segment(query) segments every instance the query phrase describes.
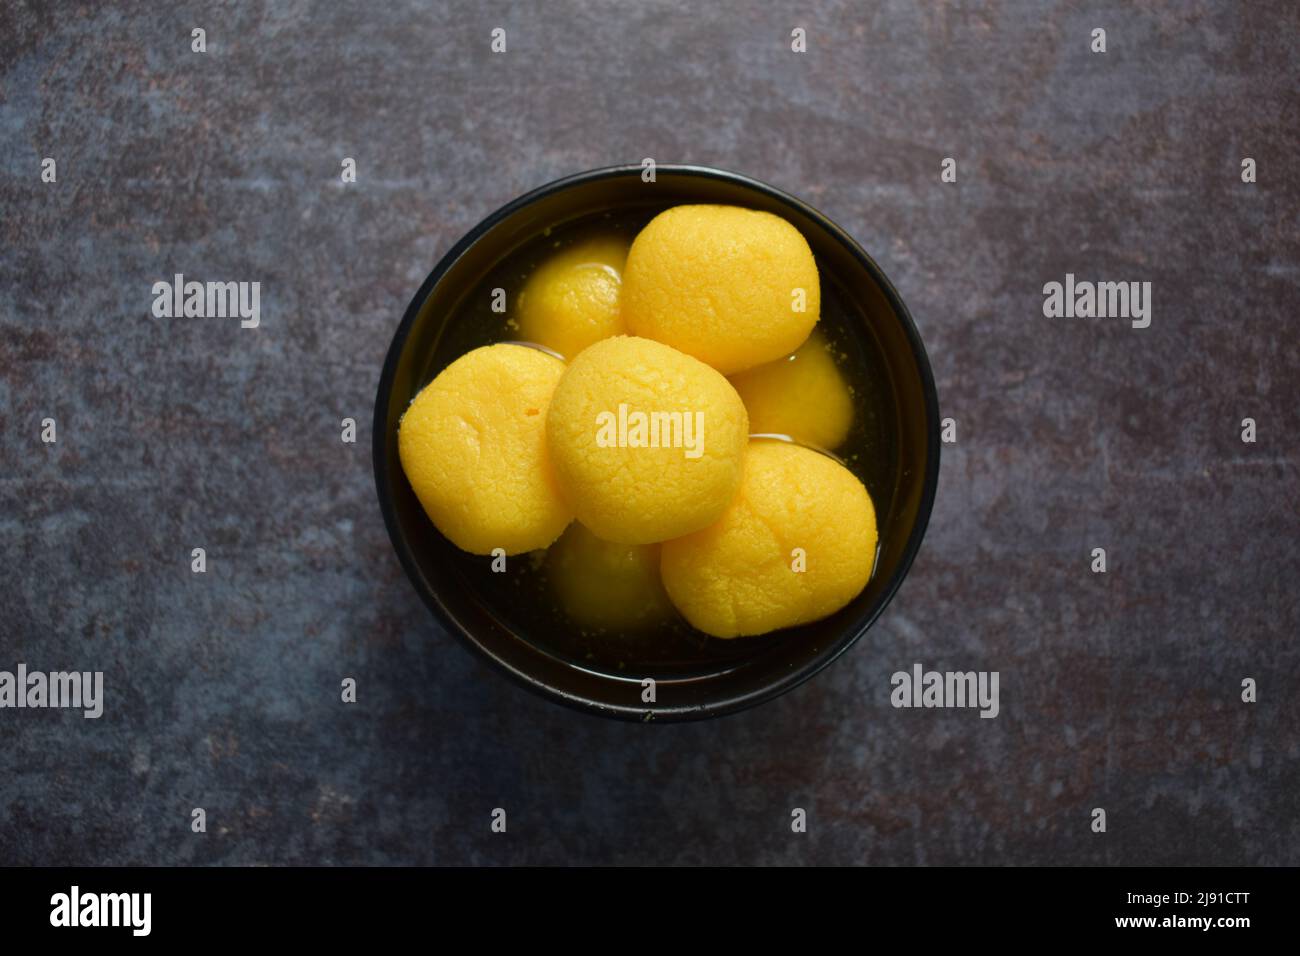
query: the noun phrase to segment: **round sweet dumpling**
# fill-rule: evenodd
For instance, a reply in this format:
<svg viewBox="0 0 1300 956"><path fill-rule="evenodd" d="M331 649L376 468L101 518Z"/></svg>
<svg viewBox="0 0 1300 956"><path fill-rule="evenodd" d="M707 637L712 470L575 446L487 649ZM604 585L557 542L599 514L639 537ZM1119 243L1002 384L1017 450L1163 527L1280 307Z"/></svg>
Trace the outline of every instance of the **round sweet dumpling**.
<svg viewBox="0 0 1300 956"><path fill-rule="evenodd" d="M657 624L674 614L660 581L660 548L659 544L637 545L621 544L603 541L578 522L574 522L547 552L545 567L549 580L565 612L580 625L597 629L632 630Z"/></svg>
<svg viewBox="0 0 1300 956"><path fill-rule="evenodd" d="M749 415L751 432L786 435L799 442L830 450L837 448L846 438L853 420L853 403L849 388L837 366L827 343L820 333L814 332L794 354L736 375L730 378L745 404Z"/></svg>
<svg viewBox="0 0 1300 956"><path fill-rule="evenodd" d="M723 205L687 205L673 207L655 217L634 239L623 274L622 313L629 334L655 339L697 358L727 375L790 355L804 342L818 321L820 302L819 278L814 258L806 240L790 223L770 213Z"/></svg>
<svg viewBox="0 0 1300 956"><path fill-rule="evenodd" d="M579 520L601 539L618 543L647 544L690 533L718 519L736 492L748 438L748 422L743 403L729 382L712 368L659 342L623 335L595 343L572 360L556 388L547 417L548 447L562 491Z"/></svg>
<svg viewBox="0 0 1300 956"><path fill-rule="evenodd" d="M740 492L718 522L700 531L663 544L661 562L662 581L672 602L692 626L717 638L755 635L820 619L842 608L863 590L874 566L877 538L874 508L866 490L857 478L831 457L783 440L755 439L748 450Z"/></svg>
<svg viewBox="0 0 1300 956"><path fill-rule="evenodd" d="M540 350L510 343L476 348L450 364L414 398L399 424L399 456L406 476L431 521L456 546L472 554L489 554L500 547L508 556L549 546L562 532L573 516L564 502L548 460L545 436L546 413L551 397L566 367L562 361Z"/></svg>
<svg viewBox="0 0 1300 956"><path fill-rule="evenodd" d="M519 334L525 340L551 348L568 359L595 342L625 331L620 314L620 285L628 248L627 240L616 236L602 236L589 239L553 254L529 277L518 299Z"/></svg>

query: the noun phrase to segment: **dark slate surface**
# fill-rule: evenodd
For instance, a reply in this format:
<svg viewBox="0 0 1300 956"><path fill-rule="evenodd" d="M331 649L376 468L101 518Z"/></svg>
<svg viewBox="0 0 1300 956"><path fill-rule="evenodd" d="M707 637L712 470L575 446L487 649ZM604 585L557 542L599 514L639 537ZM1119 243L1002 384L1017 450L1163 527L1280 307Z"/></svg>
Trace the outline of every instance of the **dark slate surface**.
<svg viewBox="0 0 1300 956"><path fill-rule="evenodd" d="M648 3L139 5L130 13L56 3L6 3L0 13L0 574L0 667L104 669L109 700L98 722L59 711L0 711L0 863L1263 863L1300 863L1300 664L1297 335L1300 12L1293 2L877 4ZM805 197L847 227L880 262L910 305L932 354L944 412L957 419L929 535L911 576L877 628L820 678L764 708L705 725L647 726L602 722L541 701L497 676L433 624L393 557L373 498L368 429L379 368L398 316L438 257L485 214L523 191L570 172L647 157L734 167ZM173 274L263 282L262 328L150 317L151 283ZM888 675L913 663L1001 672L1002 716L890 708ZM1154 282L1153 325L1044 319L1041 286L1064 276ZM357 445L339 442L342 416L362 424ZM359 703L338 702L342 677L359 679ZM790 53L791 27L807 27L810 52ZM939 183L942 157L958 158L958 184ZM791 807L809 810L809 833L790 833ZM358 159L359 183L339 183L342 157ZM509 833L490 835L489 813L507 807ZM193 546L208 548L209 573L189 572ZM1107 547L1110 573L1092 575L1088 555ZM39 442L43 417L58 419L58 445ZM1109 53L1088 52L1094 26L1107 28ZM508 53L489 53L492 27L507 28ZM1240 702L1241 678L1259 681L1259 703ZM57 158L58 184L39 181L43 156ZM1108 833L1090 832L1091 808L1108 810ZM190 832L191 808L206 808L208 833ZM193 26L207 29L208 53L190 52ZM1240 182L1245 156L1258 161L1258 184ZM1258 443L1239 440L1245 416L1258 420Z"/></svg>

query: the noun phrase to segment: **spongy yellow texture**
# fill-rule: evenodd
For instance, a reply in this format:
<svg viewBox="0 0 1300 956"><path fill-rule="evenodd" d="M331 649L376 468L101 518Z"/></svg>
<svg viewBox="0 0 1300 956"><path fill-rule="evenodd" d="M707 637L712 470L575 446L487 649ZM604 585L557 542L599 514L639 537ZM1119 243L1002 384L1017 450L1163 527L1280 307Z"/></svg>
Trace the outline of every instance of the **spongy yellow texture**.
<svg viewBox="0 0 1300 956"><path fill-rule="evenodd" d="M733 376L731 380L746 405L752 433L773 433L787 435L800 442L831 450L837 448L846 438L853 420L853 403L849 388L838 368L825 339L815 331L802 346L792 355Z"/></svg>
<svg viewBox="0 0 1300 956"><path fill-rule="evenodd" d="M877 533L874 509L866 489L849 471L828 456L788 442L758 439L748 449L740 492L719 521L703 530L663 544L661 562L662 581L674 605L695 628L719 638L755 635L820 619L838 610L860 593L870 577L875 557ZM797 549L802 549L805 570L797 572Z"/></svg>
<svg viewBox="0 0 1300 956"><path fill-rule="evenodd" d="M723 205L687 205L673 207L655 217L636 237L629 252L623 277L622 314L629 333L665 342L729 375L791 354L803 343L818 321L820 302L819 278L812 252L802 235L790 223L770 213ZM796 290L802 290L803 311L799 311Z"/></svg>
<svg viewBox="0 0 1300 956"><path fill-rule="evenodd" d="M513 555L546 547L556 539L573 517L563 500L549 463L545 437L547 407L566 366L562 361L537 349L509 343L477 348L454 361L417 395L399 424L399 456L407 478L434 525L459 548L475 554L488 554L498 547Z"/></svg>
<svg viewBox="0 0 1300 956"><path fill-rule="evenodd" d="M563 608L574 621L585 627L615 630L628 630L657 624L673 613L660 580L660 548L659 544L639 545L619 544L601 540L579 522L574 522L547 552L545 570Z"/></svg>
<svg viewBox="0 0 1300 956"><path fill-rule="evenodd" d="M560 486L579 520L600 538L619 543L648 544L689 533L712 523L724 511L738 487L749 432L745 407L729 382L712 368L659 342L623 335L598 342L574 357L556 388L547 418L548 444ZM610 444L603 423L620 416L620 405L627 414L676 414L684 426L688 416L693 434L677 429L677 446L660 441L659 447L634 447L634 434ZM689 449L687 438L698 442L698 457Z"/></svg>
<svg viewBox="0 0 1300 956"><path fill-rule="evenodd" d="M524 340L547 346L569 359L594 342L624 332L619 300L622 273L627 256L628 242L617 236L598 236L553 253L528 279L518 299L518 316L520 335Z"/></svg>

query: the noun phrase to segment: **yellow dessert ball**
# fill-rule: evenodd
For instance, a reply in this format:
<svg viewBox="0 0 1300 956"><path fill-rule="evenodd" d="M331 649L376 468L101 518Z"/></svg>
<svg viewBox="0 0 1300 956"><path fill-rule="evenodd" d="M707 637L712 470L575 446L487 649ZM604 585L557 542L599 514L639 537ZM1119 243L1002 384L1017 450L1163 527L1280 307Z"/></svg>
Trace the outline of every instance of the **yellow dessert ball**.
<svg viewBox="0 0 1300 956"><path fill-rule="evenodd" d="M820 619L842 608L863 590L874 566L877 538L874 508L865 487L848 470L827 455L785 441L755 439L748 450L740 492L718 522L700 531L663 544L661 562L662 581L672 602L693 627L717 638L755 635Z"/></svg>
<svg viewBox="0 0 1300 956"><path fill-rule="evenodd" d="M714 369L668 346L647 339L621 336L600 341L574 357L556 387L546 420L548 444L560 485L577 518L600 538L617 543L646 544L677 537L707 526L720 516L738 489L749 424L744 406L731 384Z"/></svg>
<svg viewBox="0 0 1300 956"><path fill-rule="evenodd" d="M592 237L553 254L529 277L518 299L519 334L525 340L551 348L568 359L595 342L625 331L620 314L620 285L628 248L628 241L616 236Z"/></svg>
<svg viewBox="0 0 1300 956"><path fill-rule="evenodd" d="M820 302L819 277L814 257L805 239L790 223L770 213L723 205L687 205L673 207L655 217L636 237L629 252L623 277L622 312L629 334L655 339L702 360L727 376L791 354L804 342L818 321Z"/></svg>
<svg viewBox="0 0 1300 956"><path fill-rule="evenodd" d="M660 581L660 548L659 544L633 545L603 541L578 522L574 522L547 552L545 571L564 611L579 625L596 629L633 630L658 623L674 614Z"/></svg>
<svg viewBox="0 0 1300 956"><path fill-rule="evenodd" d="M399 424L399 456L404 471L421 504L436 527L460 549L476 554L488 554L498 547L513 555L546 547L558 537L574 516L563 499L549 463L545 437L546 409L566 367L562 361L538 349L512 344L501 344L477 348L454 361L414 398Z"/></svg>
<svg viewBox="0 0 1300 956"><path fill-rule="evenodd" d="M800 442L831 450L841 445L847 436L853 420L853 402L849 388L836 364L827 342L815 331L804 344L791 355L733 376L730 380L746 405L752 433L772 433L790 436Z"/></svg>

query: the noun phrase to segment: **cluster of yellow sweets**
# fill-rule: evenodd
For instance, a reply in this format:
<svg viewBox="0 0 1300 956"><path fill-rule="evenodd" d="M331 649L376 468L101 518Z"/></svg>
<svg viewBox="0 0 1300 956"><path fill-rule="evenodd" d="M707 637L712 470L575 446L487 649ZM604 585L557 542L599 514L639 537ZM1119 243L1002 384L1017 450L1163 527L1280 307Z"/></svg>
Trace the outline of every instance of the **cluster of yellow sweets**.
<svg viewBox="0 0 1300 956"><path fill-rule="evenodd" d="M874 565L877 534L874 508L864 485L836 460L807 446L833 449L845 440L853 419L852 399L824 339L814 331L820 313L820 283L814 256L799 231L776 215L732 206L685 205L658 214L629 245L612 235L593 238L558 251L531 275L520 294L516 313L522 338L543 348L508 342L475 349L452 362L413 400L399 427L399 452L405 474L433 523L455 546L475 554L515 554L547 548L547 570L569 615L581 624L614 630L662 621L670 602L694 628L720 638L753 635L820 619L843 607L864 588ZM793 442L754 436L787 435Z"/></svg>

